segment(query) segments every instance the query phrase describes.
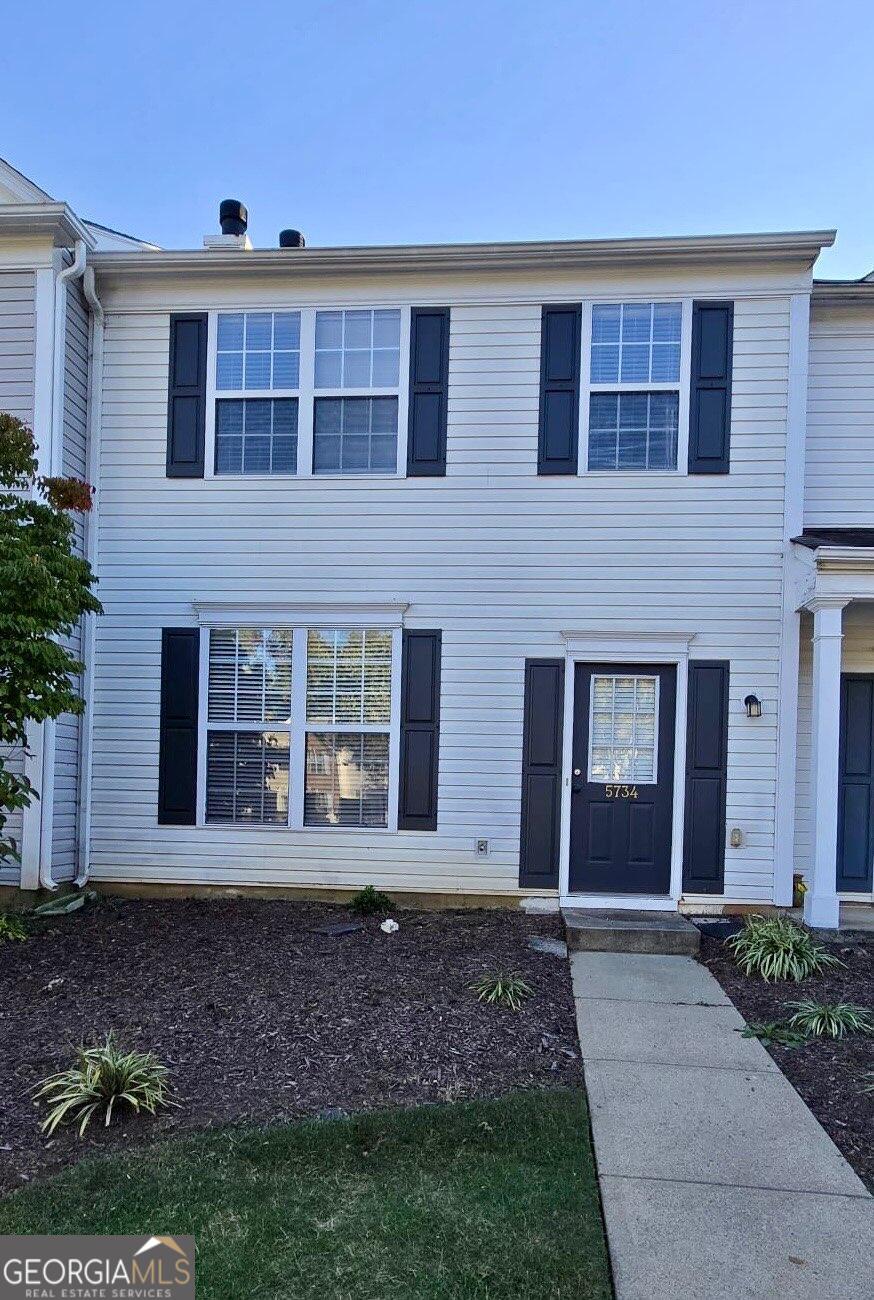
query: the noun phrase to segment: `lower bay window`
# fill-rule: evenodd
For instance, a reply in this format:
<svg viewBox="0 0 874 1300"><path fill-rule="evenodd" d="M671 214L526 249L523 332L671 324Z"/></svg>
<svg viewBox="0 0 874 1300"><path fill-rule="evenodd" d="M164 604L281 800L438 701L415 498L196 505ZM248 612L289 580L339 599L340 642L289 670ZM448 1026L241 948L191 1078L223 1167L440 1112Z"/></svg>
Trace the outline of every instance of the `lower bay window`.
<svg viewBox="0 0 874 1300"><path fill-rule="evenodd" d="M397 772L399 737L400 628L296 628L211 627L203 635L201 671L202 778L201 809L204 823L279 825L295 827L395 829L397 824Z"/></svg>

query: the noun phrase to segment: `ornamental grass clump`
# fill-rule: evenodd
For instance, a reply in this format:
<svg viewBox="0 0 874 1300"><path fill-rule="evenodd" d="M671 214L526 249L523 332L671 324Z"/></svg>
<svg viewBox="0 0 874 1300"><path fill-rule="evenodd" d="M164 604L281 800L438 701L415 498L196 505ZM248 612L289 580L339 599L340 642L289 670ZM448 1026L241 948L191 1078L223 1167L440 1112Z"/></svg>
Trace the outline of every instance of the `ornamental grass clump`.
<svg viewBox="0 0 874 1300"><path fill-rule="evenodd" d="M534 995L534 990L518 972L506 973L487 973L469 985L470 990L476 993L479 1000L489 1004L504 1004L514 1011L519 1011L524 1000Z"/></svg>
<svg viewBox="0 0 874 1300"><path fill-rule="evenodd" d="M798 982L810 975L843 964L834 956L815 942L809 932L796 924L788 917L778 915L771 917L753 915L748 918L743 930L726 941L742 970L748 975L757 975L767 982L790 980Z"/></svg>
<svg viewBox="0 0 874 1300"><path fill-rule="evenodd" d="M788 1004L796 1009L787 1022L791 1028L809 1037L822 1036L836 1039L842 1038L848 1033L874 1034L874 1022L867 1008L848 1003L824 1004L809 999Z"/></svg>
<svg viewBox="0 0 874 1300"><path fill-rule="evenodd" d="M51 1107L40 1127L49 1135L62 1123L77 1123L80 1138L93 1117L102 1113L106 1127L110 1124L116 1105L127 1106L138 1112L142 1110L154 1115L159 1108L178 1105L171 1088L168 1070L152 1052L122 1051L110 1033L103 1043L91 1048L78 1048L76 1065L42 1080L35 1091L35 1099Z"/></svg>

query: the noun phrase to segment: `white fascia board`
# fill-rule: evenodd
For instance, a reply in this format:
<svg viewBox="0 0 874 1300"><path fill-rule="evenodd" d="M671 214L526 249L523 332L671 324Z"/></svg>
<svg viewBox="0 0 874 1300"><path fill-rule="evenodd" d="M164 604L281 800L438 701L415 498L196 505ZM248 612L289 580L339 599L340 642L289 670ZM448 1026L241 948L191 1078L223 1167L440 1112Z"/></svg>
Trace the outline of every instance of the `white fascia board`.
<svg viewBox="0 0 874 1300"><path fill-rule="evenodd" d="M54 244L59 247L68 247L81 239L90 251L95 245L94 236L80 221L66 204L50 203L0 205L0 236L26 237L43 235L52 237Z"/></svg>
<svg viewBox="0 0 874 1300"><path fill-rule="evenodd" d="M724 236L668 237L642 239L334 248L274 249L257 251L185 250L137 253L96 253L93 262L99 275L124 273L154 275L207 274L233 269L268 274L339 272L343 273L465 271L573 270L614 265L622 268L706 263L792 261L812 266L822 249L834 243L835 230Z"/></svg>
<svg viewBox="0 0 874 1300"><path fill-rule="evenodd" d="M819 604L845 605L855 600L874 600L874 548L826 547L814 551L815 569L809 575L807 583L799 594L799 608L813 609Z"/></svg>
<svg viewBox="0 0 874 1300"><path fill-rule="evenodd" d="M814 280L812 288L812 302L814 310L820 307L845 307L870 308L874 307L874 282L869 281L827 282L818 282Z"/></svg>

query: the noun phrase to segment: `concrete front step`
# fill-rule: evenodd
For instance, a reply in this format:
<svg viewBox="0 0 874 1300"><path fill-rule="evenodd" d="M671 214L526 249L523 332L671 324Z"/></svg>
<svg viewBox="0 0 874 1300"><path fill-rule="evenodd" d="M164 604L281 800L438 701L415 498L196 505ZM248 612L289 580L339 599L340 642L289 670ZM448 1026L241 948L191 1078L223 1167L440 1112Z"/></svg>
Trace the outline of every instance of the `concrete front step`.
<svg viewBox="0 0 874 1300"><path fill-rule="evenodd" d="M615 910L565 907L562 911L569 950L697 956L700 948L700 935L698 929L688 920L675 911Z"/></svg>

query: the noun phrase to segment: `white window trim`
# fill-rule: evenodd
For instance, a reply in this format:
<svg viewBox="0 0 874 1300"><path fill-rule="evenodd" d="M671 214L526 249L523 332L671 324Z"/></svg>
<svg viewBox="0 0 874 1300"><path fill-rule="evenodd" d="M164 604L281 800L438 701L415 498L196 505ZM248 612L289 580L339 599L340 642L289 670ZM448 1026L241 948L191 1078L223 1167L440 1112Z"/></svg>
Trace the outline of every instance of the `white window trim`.
<svg viewBox="0 0 874 1300"><path fill-rule="evenodd" d="M200 637L198 716L197 800L196 827L221 831L300 832L320 840L333 835L384 835L398 832L398 814L401 702L402 628L399 617L393 624L376 622L369 614L382 608L401 613L406 606L359 606L354 621L346 609L341 622L332 612L336 607L314 605L285 607L298 611L295 618L282 617L280 605L271 609L248 607L246 621L235 621L240 609L203 604L197 606L200 625L207 633ZM307 630L327 626L362 629L376 627L392 632L390 719L388 727L372 724L306 725ZM208 722L209 628L257 626L289 628L292 632L291 724L214 724ZM304 825L304 797L306 734L308 730L369 732L389 735L387 826L338 826L320 827ZM289 790L287 823L206 821L207 742L209 729L289 732ZM301 617L301 610L308 611L308 617Z"/></svg>
<svg viewBox="0 0 874 1300"><path fill-rule="evenodd" d="M614 479L688 476L689 420L689 400L691 369L692 298L651 292L645 295L618 294L584 301L582 307L578 471L579 475ZM594 306L629 302L680 302L681 308L680 377L676 383L591 383L591 360L592 314ZM588 469L589 417L590 397L593 392L673 392L679 390L677 446L677 466L673 469Z"/></svg>
<svg viewBox="0 0 874 1300"><path fill-rule="evenodd" d="M277 305L267 308L241 306L209 310L208 327L204 478L248 482L267 482L307 478L348 481L406 478L409 398L410 336L411 307L400 303L380 303L377 308L362 304L320 304L311 306ZM318 311L377 310L398 310L400 314L399 375L397 388L315 388L315 318ZM217 321L220 314L267 311L300 312L300 356L299 385L297 389L232 391L216 388ZM319 397L398 397L397 459L395 472L313 473L314 400ZM216 400L260 399L298 398L297 444L297 473L259 474L215 474Z"/></svg>
<svg viewBox="0 0 874 1300"><path fill-rule="evenodd" d="M651 780L634 779L602 781L592 777L592 757L594 745L594 694L596 678L602 680L607 677L611 678L614 682L622 676L621 672L613 671L606 673L592 673L590 680L589 701L589 724L586 783L593 784L615 784L619 783L629 785L654 786L658 785L660 679L647 674L628 674L636 680L644 678L654 681L655 691L653 763L653 775Z"/></svg>

